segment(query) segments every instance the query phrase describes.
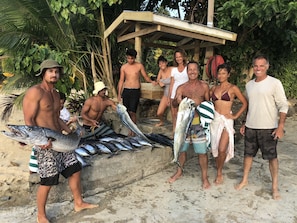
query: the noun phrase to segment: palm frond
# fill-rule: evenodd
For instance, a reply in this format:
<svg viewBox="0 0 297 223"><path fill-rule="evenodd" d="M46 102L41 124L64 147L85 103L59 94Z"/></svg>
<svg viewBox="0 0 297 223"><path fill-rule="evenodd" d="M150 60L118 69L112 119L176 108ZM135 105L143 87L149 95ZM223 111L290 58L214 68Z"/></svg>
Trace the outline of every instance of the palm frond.
<svg viewBox="0 0 297 223"><path fill-rule="evenodd" d="M1 105L0 105L3 109L2 113L1 114L1 120L7 122L9 119L12 113L14 107L21 107L21 104L23 100L24 94L24 93L20 94L13 94L5 95L2 99Z"/></svg>

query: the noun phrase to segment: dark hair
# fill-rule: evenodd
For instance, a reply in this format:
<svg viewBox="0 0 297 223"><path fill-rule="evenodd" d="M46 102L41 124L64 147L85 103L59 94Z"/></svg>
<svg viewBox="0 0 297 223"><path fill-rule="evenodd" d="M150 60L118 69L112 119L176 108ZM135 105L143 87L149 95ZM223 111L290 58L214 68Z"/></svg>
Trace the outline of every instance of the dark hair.
<svg viewBox="0 0 297 223"><path fill-rule="evenodd" d="M269 65L269 61L268 57L262 54L259 54L255 56L254 55L253 62L254 65L255 60L260 59L265 59L266 60L268 65Z"/></svg>
<svg viewBox="0 0 297 223"><path fill-rule="evenodd" d="M137 55L137 51L134 49L128 49L126 52L126 54L127 56L131 56L135 58Z"/></svg>
<svg viewBox="0 0 297 223"><path fill-rule="evenodd" d="M196 64L197 66L198 72L200 72L199 68L200 70L200 66L198 62L191 60L193 61L189 61L187 65L187 71L188 69L189 64Z"/></svg>
<svg viewBox="0 0 297 223"><path fill-rule="evenodd" d="M60 92L59 91L60 99L60 100L64 100L65 102L66 98L66 95L64 93Z"/></svg>
<svg viewBox="0 0 297 223"><path fill-rule="evenodd" d="M184 50L180 48L179 48L175 50L174 55L174 62L176 66L177 64L175 58L175 54L177 53L181 53L183 58L183 62L186 66L187 62L186 58L186 54L185 50Z"/></svg>
<svg viewBox="0 0 297 223"><path fill-rule="evenodd" d="M221 64L217 67L217 72L221 69L226 69L229 74L231 71L231 66L229 64L225 63Z"/></svg>
<svg viewBox="0 0 297 223"><path fill-rule="evenodd" d="M159 62L162 62L160 61L164 62L168 62L166 58L165 57L161 55L161 56L158 57L157 64L159 64Z"/></svg>

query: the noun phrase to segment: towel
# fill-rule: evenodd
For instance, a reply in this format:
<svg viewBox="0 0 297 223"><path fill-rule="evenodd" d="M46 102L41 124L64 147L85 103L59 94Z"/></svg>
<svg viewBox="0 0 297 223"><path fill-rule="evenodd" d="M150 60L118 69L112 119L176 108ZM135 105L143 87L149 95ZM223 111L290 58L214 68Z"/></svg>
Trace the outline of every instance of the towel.
<svg viewBox="0 0 297 223"><path fill-rule="evenodd" d="M227 154L225 162L227 162L232 158L234 157L234 127L233 129L234 121L231 119L226 119L225 116L215 112L215 116L214 119L210 125L211 141L211 151L214 157L218 157L218 149L221 136L222 133L224 129L226 129L229 135L229 142L228 147L226 152Z"/></svg>
<svg viewBox="0 0 297 223"><path fill-rule="evenodd" d="M204 101L199 105L198 105L196 109L200 117L200 121L201 125L203 128L206 136L207 142L207 147L210 148L211 146L210 126L210 123L213 121L214 117L215 110L214 109L214 104L210 101Z"/></svg>

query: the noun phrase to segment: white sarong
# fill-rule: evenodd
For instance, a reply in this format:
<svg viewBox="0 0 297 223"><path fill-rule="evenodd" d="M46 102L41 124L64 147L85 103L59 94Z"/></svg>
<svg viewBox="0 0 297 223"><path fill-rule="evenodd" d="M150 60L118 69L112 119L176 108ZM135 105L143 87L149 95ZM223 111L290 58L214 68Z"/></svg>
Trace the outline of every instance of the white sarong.
<svg viewBox="0 0 297 223"><path fill-rule="evenodd" d="M229 143L226 152L226 158L225 162L227 162L232 158L234 157L234 127L233 129L234 121L231 119L226 119L224 115L222 115L217 112L215 112L214 120L210 123L211 144L211 151L214 157L218 157L218 149L221 136L224 129L228 132L229 136Z"/></svg>

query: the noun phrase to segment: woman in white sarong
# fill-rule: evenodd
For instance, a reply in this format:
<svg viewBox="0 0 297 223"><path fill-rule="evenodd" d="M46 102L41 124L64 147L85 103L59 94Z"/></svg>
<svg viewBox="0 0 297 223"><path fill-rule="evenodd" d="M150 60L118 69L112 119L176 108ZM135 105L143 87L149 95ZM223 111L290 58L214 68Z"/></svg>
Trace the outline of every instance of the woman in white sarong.
<svg viewBox="0 0 297 223"><path fill-rule="evenodd" d="M222 171L224 163L229 161L234 155L234 127L233 129L234 120L238 118L247 108L247 101L245 97L237 86L229 83L228 79L230 76L231 67L225 63L218 66L217 71L217 78L219 83L217 86L213 86L210 90L210 96L215 108L215 115L214 120L210 123L211 143L211 151L216 160L217 174L214 183L218 185L223 183L223 175ZM232 107L235 97L243 104L235 114L232 113Z"/></svg>

